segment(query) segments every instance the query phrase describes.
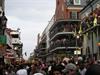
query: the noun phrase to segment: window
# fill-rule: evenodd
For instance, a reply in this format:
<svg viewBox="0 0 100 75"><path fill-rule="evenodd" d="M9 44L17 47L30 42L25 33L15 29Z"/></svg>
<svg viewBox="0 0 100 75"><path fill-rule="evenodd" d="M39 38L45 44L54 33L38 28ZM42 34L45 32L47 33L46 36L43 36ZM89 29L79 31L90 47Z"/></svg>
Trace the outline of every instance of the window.
<svg viewBox="0 0 100 75"><path fill-rule="evenodd" d="M81 0L74 0L74 5L81 5Z"/></svg>
<svg viewBox="0 0 100 75"><path fill-rule="evenodd" d="M73 5L73 0L67 0L66 3L67 1L67 5Z"/></svg>
<svg viewBox="0 0 100 75"><path fill-rule="evenodd" d="M70 18L73 19L78 19L78 12L77 11L73 11L71 12L70 13Z"/></svg>

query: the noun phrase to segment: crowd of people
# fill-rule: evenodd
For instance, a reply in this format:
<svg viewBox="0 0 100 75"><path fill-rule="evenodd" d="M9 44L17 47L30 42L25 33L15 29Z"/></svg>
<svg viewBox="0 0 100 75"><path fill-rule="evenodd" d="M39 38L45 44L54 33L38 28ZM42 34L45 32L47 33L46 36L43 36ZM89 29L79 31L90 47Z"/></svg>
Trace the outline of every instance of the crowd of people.
<svg viewBox="0 0 100 75"><path fill-rule="evenodd" d="M22 63L18 65L14 65L2 64L4 65L0 64L0 75L100 75L100 60L96 61L94 59L90 59L90 58L86 60L84 60L80 57L79 56L78 61L75 61L74 58L70 58L70 60L68 57L68 60L63 60L58 62L54 61L50 61L47 65L47 63L42 61L42 62L37 59L36 58L33 62L32 60L32 63L29 63L25 64L27 63Z"/></svg>

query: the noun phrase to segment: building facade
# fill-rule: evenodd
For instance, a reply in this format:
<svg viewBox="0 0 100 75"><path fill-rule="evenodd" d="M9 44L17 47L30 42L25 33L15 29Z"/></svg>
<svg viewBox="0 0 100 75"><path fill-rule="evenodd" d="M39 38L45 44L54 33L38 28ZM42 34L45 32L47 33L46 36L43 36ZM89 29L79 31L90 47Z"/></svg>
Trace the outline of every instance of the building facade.
<svg viewBox="0 0 100 75"><path fill-rule="evenodd" d="M76 1L78 0L56 0L56 6L55 15L54 15L52 20L51 18L50 24L44 31L43 35L42 33L42 38L43 36L46 44L45 45L45 46L47 53L42 55L46 55L47 61L54 60L58 60L58 61L62 59L62 58L66 56L79 55L77 54L81 55L79 54L83 51L81 51L82 43L82 38L80 37L77 38L76 32L78 32L80 28L80 23L81 21L79 15L80 10L82 10L83 6L86 5L86 1L80 0ZM36 52L38 50L39 50L37 46Z"/></svg>
<svg viewBox="0 0 100 75"><path fill-rule="evenodd" d="M20 38L20 32L17 30L13 30L9 28L6 28L5 32L6 40L6 49L4 55L5 63L13 63L17 60L21 58L22 58L22 49L23 45Z"/></svg>
<svg viewBox="0 0 100 75"><path fill-rule="evenodd" d="M49 22L49 23L43 32L41 36L40 35L39 33L38 36L38 40L36 48L34 51L35 58L36 57L41 58L39 59L46 61L44 60L48 60L48 61L52 59L46 56L50 55L49 54L49 50L48 52L50 45L50 39L49 35L50 33L49 29L50 29L54 22L54 18L55 20L54 15Z"/></svg>
<svg viewBox="0 0 100 75"><path fill-rule="evenodd" d="M100 44L99 46L100 40L100 33L99 35L100 31L100 0L93 0L87 4L88 5L84 7L82 11L81 9L80 15L82 20L82 24L83 32L82 31L83 37L83 56L84 54L86 58L86 56L89 57L95 57L95 59L100 58L100 46L99 48Z"/></svg>
<svg viewBox="0 0 100 75"><path fill-rule="evenodd" d="M11 38L10 32L13 30L6 28L5 32L6 40L6 49L4 55L4 60L6 64L10 64L13 60L14 61L16 53L15 52L13 49L13 46L11 42L12 36Z"/></svg>
<svg viewBox="0 0 100 75"><path fill-rule="evenodd" d="M81 2L81 0L77 0L80 2L76 2L76 0L56 0L56 6L55 17L55 21L53 25L52 26L49 31L50 31L50 36L49 34L50 40L50 45L49 52L50 52L52 56L52 60L58 60L58 61L67 56L67 57L72 56L75 54L76 50L79 50L81 53L81 49L80 49L82 45L80 44L82 43L81 38L77 38L75 34L74 36L76 30L77 32L79 29L80 19L79 14L80 10L84 7L83 6ZM77 53L76 53L77 55L79 54Z"/></svg>
<svg viewBox="0 0 100 75"><path fill-rule="evenodd" d="M13 44L13 49L16 51L17 57L22 57L22 47L23 45L21 41L20 34L19 30L13 30L10 34L12 38L11 40L12 46Z"/></svg>

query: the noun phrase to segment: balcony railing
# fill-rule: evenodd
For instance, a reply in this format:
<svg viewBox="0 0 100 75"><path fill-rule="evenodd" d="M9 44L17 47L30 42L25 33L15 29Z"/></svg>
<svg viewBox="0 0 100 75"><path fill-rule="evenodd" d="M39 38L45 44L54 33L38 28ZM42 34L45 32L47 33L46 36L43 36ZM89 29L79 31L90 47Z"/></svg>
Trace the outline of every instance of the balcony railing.
<svg viewBox="0 0 100 75"><path fill-rule="evenodd" d="M65 4L68 6L77 6L75 5L80 6L85 5L85 3L80 2L83 0L74 1L76 0L66 0Z"/></svg>
<svg viewBox="0 0 100 75"><path fill-rule="evenodd" d="M47 54L46 50L44 51L40 51L39 53L40 57L42 55L46 55Z"/></svg>
<svg viewBox="0 0 100 75"><path fill-rule="evenodd" d="M97 8L88 15L82 19L82 27L83 31L84 31L96 25L96 24L100 24L100 8ZM97 23L95 21L96 19Z"/></svg>
<svg viewBox="0 0 100 75"><path fill-rule="evenodd" d="M62 25L58 26L52 30L50 34L50 38L51 38L56 34L60 32L71 32L75 31L75 26L73 25Z"/></svg>
<svg viewBox="0 0 100 75"><path fill-rule="evenodd" d="M60 41L62 40L57 40L57 41L51 44L50 46L50 50L51 50L57 47L67 47L72 46L70 47L75 46L75 41L73 44L73 40L71 43L69 40Z"/></svg>
<svg viewBox="0 0 100 75"><path fill-rule="evenodd" d="M67 47L65 48L70 47L81 47L82 45L82 40L81 39L77 39L77 40L74 38L69 38L71 39L67 39L57 40L53 42L51 42L49 50L56 49L54 48L61 47ZM77 43L77 44L76 45L76 43Z"/></svg>

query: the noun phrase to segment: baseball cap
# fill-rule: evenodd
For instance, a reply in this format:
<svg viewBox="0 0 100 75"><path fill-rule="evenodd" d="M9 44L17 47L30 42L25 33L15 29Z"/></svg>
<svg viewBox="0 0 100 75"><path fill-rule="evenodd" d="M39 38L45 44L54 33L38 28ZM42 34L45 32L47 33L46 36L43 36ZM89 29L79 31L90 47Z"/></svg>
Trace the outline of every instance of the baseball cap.
<svg viewBox="0 0 100 75"><path fill-rule="evenodd" d="M69 70L76 70L76 65L72 63L68 63L70 64L67 64L66 69Z"/></svg>
<svg viewBox="0 0 100 75"><path fill-rule="evenodd" d="M75 64L71 63L67 64L67 65L63 71L65 73L69 71L70 70L71 70L75 71L77 67L76 66Z"/></svg>
<svg viewBox="0 0 100 75"><path fill-rule="evenodd" d="M32 74L35 75L44 75L41 73L34 73L36 74Z"/></svg>

